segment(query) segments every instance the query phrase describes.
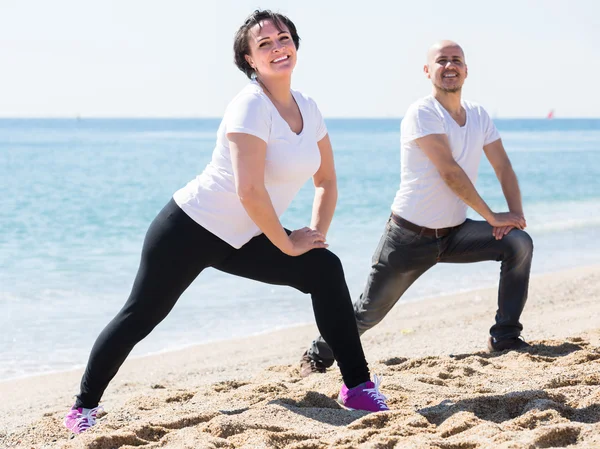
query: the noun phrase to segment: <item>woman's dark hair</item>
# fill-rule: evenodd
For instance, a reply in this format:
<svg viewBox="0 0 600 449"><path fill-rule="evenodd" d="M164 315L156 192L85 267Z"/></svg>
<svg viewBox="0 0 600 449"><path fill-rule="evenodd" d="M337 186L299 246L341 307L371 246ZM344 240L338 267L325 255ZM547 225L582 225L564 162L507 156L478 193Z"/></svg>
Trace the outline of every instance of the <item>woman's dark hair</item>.
<svg viewBox="0 0 600 449"><path fill-rule="evenodd" d="M296 48L299 48L300 39L297 33L296 28L292 21L284 15L267 10L255 10L245 21L236 34L234 40L234 61L236 65L248 78L252 78L254 71L247 61L245 55L250 55L250 50L248 40L248 32L251 28L265 20L270 20L280 32L284 30L282 25L285 25L289 31Z"/></svg>

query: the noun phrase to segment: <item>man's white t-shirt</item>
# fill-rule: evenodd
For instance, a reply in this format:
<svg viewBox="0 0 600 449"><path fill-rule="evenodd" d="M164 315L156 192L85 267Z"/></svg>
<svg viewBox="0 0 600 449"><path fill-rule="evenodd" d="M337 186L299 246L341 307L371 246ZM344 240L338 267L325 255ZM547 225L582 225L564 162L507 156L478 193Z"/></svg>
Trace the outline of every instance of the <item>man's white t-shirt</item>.
<svg viewBox="0 0 600 449"><path fill-rule="evenodd" d="M394 213L415 224L430 228L444 228L458 225L464 222L466 218L467 206L444 182L435 166L415 142L416 139L432 134L447 134L453 157L475 185L483 147L499 139L500 135L488 114L480 105L463 100L461 103L466 111L466 124L461 127L434 97L430 95L412 104L401 122L401 181L391 209Z"/></svg>
<svg viewBox="0 0 600 449"><path fill-rule="evenodd" d="M217 141L211 160L202 173L172 196L175 201L184 212L200 225L235 248L239 248L262 232L247 214L236 192L229 143L227 133L244 133L256 136L267 143L265 167L265 185L277 215L282 215L305 182L319 169L321 162L320 152L317 143L326 136L327 132L321 113L312 99L296 91L291 91L303 118L303 130L298 134L294 133L256 81L252 81L229 103L217 133Z"/></svg>

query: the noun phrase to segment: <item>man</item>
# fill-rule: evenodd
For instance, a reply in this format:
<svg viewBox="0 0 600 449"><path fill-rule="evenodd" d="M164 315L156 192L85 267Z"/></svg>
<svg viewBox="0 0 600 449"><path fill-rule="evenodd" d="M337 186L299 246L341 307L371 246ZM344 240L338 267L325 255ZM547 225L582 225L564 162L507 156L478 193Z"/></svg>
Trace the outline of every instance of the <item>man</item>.
<svg viewBox="0 0 600 449"><path fill-rule="evenodd" d="M532 240L523 230L526 226L518 182L497 130L489 116L481 106L461 99L461 89L468 73L462 48L456 42L440 41L429 49L424 72L433 84L433 93L410 106L401 124L401 183L392 206L392 213L373 258L373 263L364 292L354 306L359 333L363 333L380 322L412 283L438 262L463 263L494 260L501 262L497 312L488 342L488 350L495 351L522 349L530 346L519 337L522 329L519 319L526 302L533 248ZM493 212L474 188L482 150L491 164L501 185L508 207L508 212ZM335 362L331 351L322 337L318 337L301 358L301 376L324 371ZM486 221L465 219L468 206L480 214Z"/></svg>

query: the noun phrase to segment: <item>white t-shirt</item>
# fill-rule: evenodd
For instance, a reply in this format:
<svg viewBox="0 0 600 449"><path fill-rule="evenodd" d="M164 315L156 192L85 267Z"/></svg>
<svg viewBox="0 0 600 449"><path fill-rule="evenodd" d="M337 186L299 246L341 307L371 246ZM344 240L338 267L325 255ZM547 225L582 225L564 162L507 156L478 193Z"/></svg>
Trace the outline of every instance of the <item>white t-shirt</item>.
<svg viewBox="0 0 600 449"><path fill-rule="evenodd" d="M236 192L229 144L226 133L244 133L256 136L267 143L265 167L265 185L277 215L282 215L305 182L320 168L321 158L317 142L326 136L327 132L321 113L312 99L296 91L291 91L303 117L303 130L298 134L294 133L257 82L252 81L229 103L217 133L217 142L211 160L202 173L173 195L173 199L186 214L203 227L235 248L239 248L262 232L246 212Z"/></svg>
<svg viewBox="0 0 600 449"><path fill-rule="evenodd" d="M447 134L453 157L475 185L483 147L499 139L500 135L488 114L481 106L464 100L460 102L466 111L466 124L461 127L434 97L430 95L412 104L401 122L401 182L391 209L396 214L415 224L430 228L441 228L459 225L466 220L467 206L444 182L435 166L415 142L416 139L432 134Z"/></svg>

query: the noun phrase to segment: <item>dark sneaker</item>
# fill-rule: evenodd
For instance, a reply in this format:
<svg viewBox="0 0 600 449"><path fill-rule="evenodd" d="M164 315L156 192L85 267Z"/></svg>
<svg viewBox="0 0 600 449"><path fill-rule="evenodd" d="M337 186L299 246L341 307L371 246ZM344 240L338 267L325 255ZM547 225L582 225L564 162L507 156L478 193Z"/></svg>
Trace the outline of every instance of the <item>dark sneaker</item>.
<svg viewBox="0 0 600 449"><path fill-rule="evenodd" d="M369 381L349 390L344 384L342 387L338 397L338 403L343 407L349 410L360 410L374 412L387 411L389 409L386 403L387 398L379 391L379 386L381 382L381 378L375 375L373 382Z"/></svg>
<svg viewBox="0 0 600 449"><path fill-rule="evenodd" d="M301 377L307 377L312 374L317 373L321 373L321 374L326 372L326 366L320 362L314 360L308 356L308 350L303 355L301 359L300 366L300 373Z"/></svg>
<svg viewBox="0 0 600 449"><path fill-rule="evenodd" d="M498 340L490 336L488 339L488 344L487 344L489 352L498 352L506 350L523 350L531 347L532 346L519 337L510 338L501 340Z"/></svg>

